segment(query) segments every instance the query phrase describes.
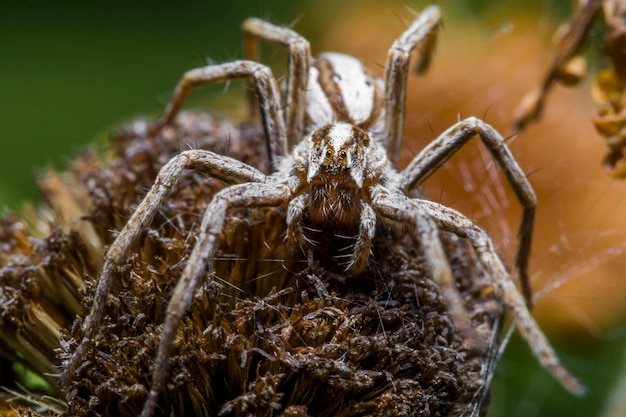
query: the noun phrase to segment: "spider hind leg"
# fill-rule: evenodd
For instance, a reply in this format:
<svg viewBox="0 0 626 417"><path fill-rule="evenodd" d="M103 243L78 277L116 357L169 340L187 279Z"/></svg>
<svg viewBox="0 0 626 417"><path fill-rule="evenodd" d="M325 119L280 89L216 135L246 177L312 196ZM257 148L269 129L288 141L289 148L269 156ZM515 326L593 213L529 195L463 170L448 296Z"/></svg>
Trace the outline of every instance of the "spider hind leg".
<svg viewBox="0 0 626 417"><path fill-rule="evenodd" d="M584 394L585 388L560 362L554 350L536 322L533 318L523 297L518 290L513 280L498 256L491 240L486 233L470 220L454 210L433 202L422 200L415 200L418 205L434 220L439 228L462 237L466 237L470 242L479 260L493 281L494 288L500 295L506 306L512 313L516 326L543 367L547 370L568 390L577 395Z"/></svg>
<svg viewBox="0 0 626 417"><path fill-rule="evenodd" d="M522 218L518 231L519 243L516 259L516 264L523 293L528 305L532 305L532 295L528 273L528 267L537 199L534 190L506 144L504 139L493 127L479 119L472 117L455 124L428 145L417 155L401 174L404 179L404 185L409 189L414 189L425 181L471 139L478 135L504 172L523 209Z"/></svg>

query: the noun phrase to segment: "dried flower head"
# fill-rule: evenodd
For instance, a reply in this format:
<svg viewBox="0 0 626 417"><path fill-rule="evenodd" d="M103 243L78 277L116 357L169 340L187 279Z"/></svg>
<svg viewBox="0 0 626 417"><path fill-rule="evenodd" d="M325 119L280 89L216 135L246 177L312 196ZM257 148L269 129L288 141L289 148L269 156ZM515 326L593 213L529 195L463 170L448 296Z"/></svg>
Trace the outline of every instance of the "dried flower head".
<svg viewBox="0 0 626 417"><path fill-rule="evenodd" d="M331 242L320 242L313 257L289 246L284 240L285 212L279 209L233 210L223 231L212 279L197 292L190 312L182 322L172 354L170 378L160 403L162 415L284 416L431 415L482 415L496 356L502 308L466 241L446 234L445 247L474 325L484 337L482 346L468 346L455 330L439 291L427 276L422 253L410 234L399 228L378 230L373 253L375 267L356 281L343 273L334 260ZM0 223L1 384L14 392L22 392L23 377L11 371L15 363L48 381L35 403L16 399L14 394L3 394L2 415L50 414L61 410L66 415L138 415L147 395L149 377L169 296L192 248L199 219L211 196L223 186L216 180L189 171L143 237L128 255L106 307L104 322L77 374L58 383L59 367L83 338L81 324L91 306L96 277L115 230L121 229L164 163L187 145L228 155L265 171L269 168L261 129L254 125L235 126L223 120L187 112L157 137L148 137L145 122L138 121L112 137L112 146L105 152L79 155L67 174L48 173L41 181L46 203L23 219L8 215ZM44 401L41 393L58 400Z"/></svg>

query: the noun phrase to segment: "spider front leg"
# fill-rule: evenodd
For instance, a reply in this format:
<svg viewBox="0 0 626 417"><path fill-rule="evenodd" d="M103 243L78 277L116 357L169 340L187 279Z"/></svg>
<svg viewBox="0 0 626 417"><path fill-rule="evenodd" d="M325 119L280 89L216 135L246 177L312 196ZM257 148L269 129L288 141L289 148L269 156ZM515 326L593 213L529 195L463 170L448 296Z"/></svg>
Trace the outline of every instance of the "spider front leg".
<svg viewBox="0 0 626 417"><path fill-rule="evenodd" d="M519 245L516 257L516 264L523 293L528 305L532 306L532 294L528 274L528 268L536 205L536 196L525 174L516 161L501 135L492 127L481 120L472 117L464 120L454 125L427 146L418 154L401 174L404 179L404 184L408 189L412 189L420 185L434 172L472 138L478 135L504 172L523 209L522 220L519 227Z"/></svg>
<svg viewBox="0 0 626 417"><path fill-rule="evenodd" d="M406 89L410 54L412 50L417 48L422 52L417 68L419 73L425 71L430 63L436 41L437 32L441 23L441 12L437 6L430 6L422 12L412 24L393 44L388 53L385 68L385 134L388 159L395 165L398 161L404 130L406 99Z"/></svg>
<svg viewBox="0 0 626 417"><path fill-rule="evenodd" d="M206 274L208 266L212 264L217 245L226 217L227 210L231 208L260 207L273 207L281 205L288 201L292 193L289 187L283 184L259 183L247 183L230 187L216 194L207 209L203 217L198 239L195 244L186 266L175 288L167 309L153 371L150 393L142 411L141 417L152 417L157 402L158 396L165 384L171 347L182 319L192 303L193 295L199 284Z"/></svg>
<svg viewBox="0 0 626 417"><path fill-rule="evenodd" d="M258 43L259 39L278 44L288 48L288 74L286 92L286 129L289 147L295 146L301 139L304 133L304 121L306 106L306 93L311 55L309 42L299 34L288 28L280 27L256 18L251 18L244 21L242 27L244 35L244 52L246 60L259 61ZM254 104L254 98L251 94L251 110L255 109Z"/></svg>
<svg viewBox="0 0 626 417"><path fill-rule="evenodd" d="M235 79L250 79L255 89L262 120L267 140L268 154L272 163L276 167L278 158L287 155L287 140L285 124L282 111L279 91L272 73L268 67L253 61L233 61L233 62L217 65L212 65L194 69L186 72L178 83L173 96L160 119L151 129L150 133L154 135L160 131L164 126L172 124L183 105L192 88L203 85Z"/></svg>
<svg viewBox="0 0 626 417"><path fill-rule="evenodd" d="M433 219L441 229L455 234L459 236L468 238L481 263L492 279L496 290L501 296L507 308L511 310L516 324L521 334L543 367L549 371L566 389L577 395L582 395L585 391L585 387L563 367L547 339L531 315L524 299L517 289L514 282L498 256L491 240L486 233L470 220L456 211L442 205L426 200L412 200L414 206L419 207Z"/></svg>
<svg viewBox="0 0 626 417"><path fill-rule="evenodd" d="M171 193L180 177L185 169L194 169L231 184L265 181L265 175L256 169L234 159L208 151L196 150L190 150L181 153L170 160L160 171L154 184L142 201L110 247L104 258L104 264L100 272L94 296L93 306L83 325L83 338L73 355L65 365L64 378L74 378L74 374L82 362L102 320L106 303L117 269L122 265L130 247L142 234L149 226L157 212Z"/></svg>

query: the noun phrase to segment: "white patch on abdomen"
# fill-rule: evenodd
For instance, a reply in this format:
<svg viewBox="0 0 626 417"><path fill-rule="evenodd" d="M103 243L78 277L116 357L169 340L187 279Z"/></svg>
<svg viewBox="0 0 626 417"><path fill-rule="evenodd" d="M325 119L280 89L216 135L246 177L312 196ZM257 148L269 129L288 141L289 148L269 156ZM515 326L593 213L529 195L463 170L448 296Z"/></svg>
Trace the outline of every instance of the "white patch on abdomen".
<svg viewBox="0 0 626 417"><path fill-rule="evenodd" d="M311 123L311 128L316 128L331 123L333 120L333 110L327 98L318 81L318 77L319 73L318 69L314 67L310 67L306 101L306 111Z"/></svg>
<svg viewBox="0 0 626 417"><path fill-rule="evenodd" d="M373 82L367 74L361 62L355 58L344 54L334 53L324 53L319 57L329 61L334 69L336 84L340 87L345 104L353 121L357 124L368 119L372 112L374 101L375 86Z"/></svg>
<svg viewBox="0 0 626 417"><path fill-rule="evenodd" d="M369 122L368 128L379 122L380 114L375 115L376 120L370 120L375 109L376 89L379 85L379 80L368 75L360 61L350 56L337 53L323 53L316 61L325 63L321 65L314 65L310 67L307 89L306 104L307 123L306 134L310 133L317 128L339 121L350 121L357 125L364 122Z"/></svg>

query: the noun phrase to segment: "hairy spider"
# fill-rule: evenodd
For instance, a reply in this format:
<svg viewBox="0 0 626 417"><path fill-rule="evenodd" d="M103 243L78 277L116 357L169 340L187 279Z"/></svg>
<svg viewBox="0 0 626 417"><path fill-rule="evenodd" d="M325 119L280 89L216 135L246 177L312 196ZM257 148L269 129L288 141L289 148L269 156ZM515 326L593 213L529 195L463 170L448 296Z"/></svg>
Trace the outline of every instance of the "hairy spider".
<svg viewBox="0 0 626 417"><path fill-rule="evenodd" d="M549 343L531 316L525 300L499 258L489 237L474 222L452 209L428 200L408 197L408 193L421 184L471 138L478 135L504 171L524 209L516 265L528 301L529 297L527 270L536 200L531 186L499 133L481 120L469 118L454 125L422 150L401 173L395 169L402 140L409 55L416 47L422 51L421 68L428 64L441 18L439 8L432 6L425 10L393 44L388 53L383 81L370 75L358 60L346 55L325 53L312 60L308 42L294 31L256 19L247 19L243 25L246 60L197 68L184 74L160 121L153 128L153 134L173 122L189 91L195 86L239 78L248 79L254 88L266 136L268 150L275 172L269 176L233 158L201 150L187 150L172 158L161 170L154 184L107 252L98 280L93 308L83 325L84 338L66 365L65 374L74 372L83 359L90 340L98 329L116 269L121 264L130 246L148 226L185 169L199 170L231 185L215 195L204 214L198 238L168 306L152 377L152 386L142 413L144 417L152 415L167 375L169 352L181 320L190 306L194 293L212 265L228 210L232 208L287 207L287 238L292 245L314 244L304 234L304 227L345 229L357 234L345 269L355 276L367 268L377 222L397 223L408 227L420 243L433 280L440 288L459 332L471 338L471 326L439 237L440 231L449 232L469 240L481 264L492 278L494 287L513 314L515 322L540 362L570 391L581 394L583 387L559 362ZM287 47L289 51L288 79L285 88L285 116L276 82L269 68L255 61L259 39Z"/></svg>

